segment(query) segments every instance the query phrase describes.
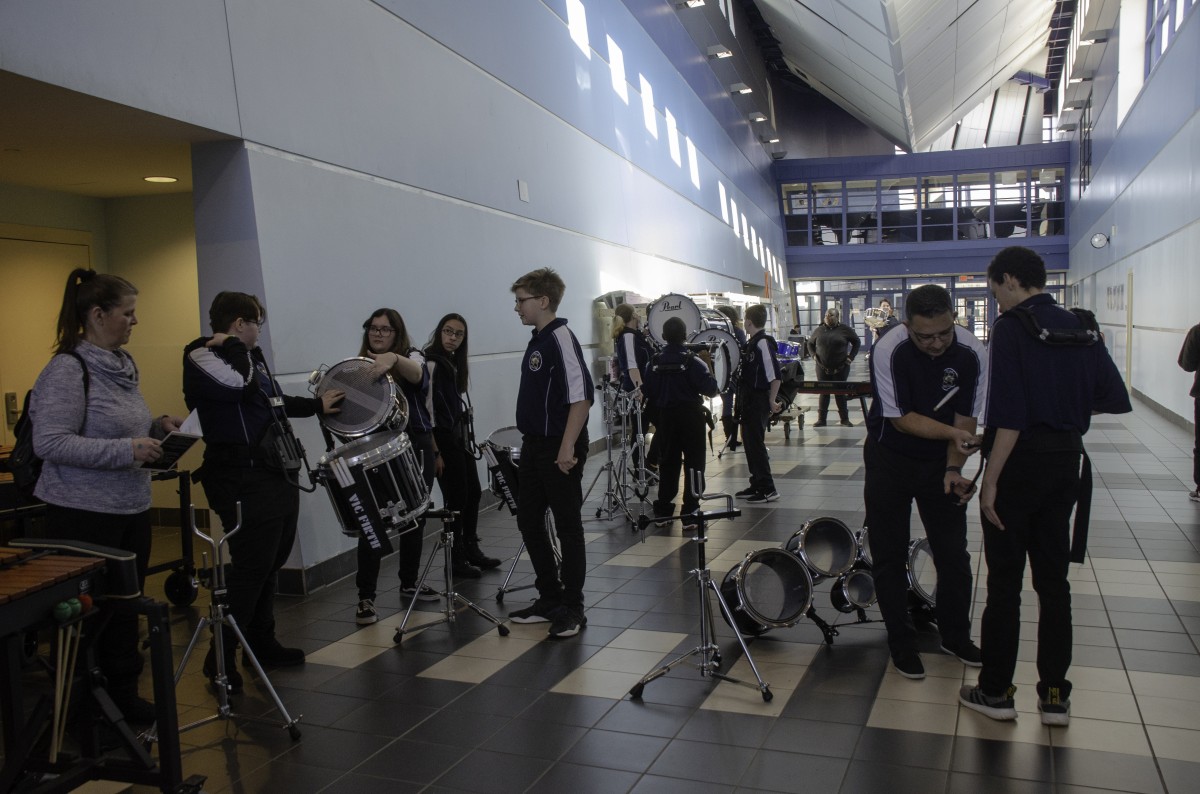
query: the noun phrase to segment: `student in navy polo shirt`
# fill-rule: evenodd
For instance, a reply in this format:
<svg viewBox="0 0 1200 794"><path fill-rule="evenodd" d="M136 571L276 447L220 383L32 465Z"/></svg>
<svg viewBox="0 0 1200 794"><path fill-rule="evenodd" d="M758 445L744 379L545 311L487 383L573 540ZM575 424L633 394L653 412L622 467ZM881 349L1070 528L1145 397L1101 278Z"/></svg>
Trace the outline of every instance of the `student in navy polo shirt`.
<svg viewBox="0 0 1200 794"><path fill-rule="evenodd" d="M581 516L582 502L582 474L588 450L587 418L593 399L593 384L578 341L556 312L565 290L565 283L551 268L542 268L526 274L513 283L514 309L525 325L533 326L533 334L523 358L516 414L517 426L523 435L520 459L518 525L535 571L538 597L532 606L509 613L510 620L519 623L549 622L550 637L572 637L587 625L583 603L586 562ZM561 554L561 572L556 563L543 518L547 507L552 511Z"/></svg>
<svg viewBox="0 0 1200 794"><path fill-rule="evenodd" d="M660 407L661 469L658 498L653 503L655 517L670 517L674 511L674 501L679 489L680 469L683 465L685 485L681 516L699 509L699 494L694 491L691 472L696 470L703 479L705 464L705 433L706 419L702 396L716 397L719 388L708 363L684 348L687 331L685 323L676 316L664 322L662 333L666 346L652 361L647 376L646 389L649 397ZM685 522L685 529L692 525Z"/></svg>
<svg viewBox="0 0 1200 794"><path fill-rule="evenodd" d="M956 324L950 294L938 285L926 285L913 290L906 299L906 332L896 329L879 340L869 361L873 400L867 418L868 436L864 447L866 524L869 529L878 602L886 625L893 664L902 677L921 679L925 675L917 644L917 633L908 608L907 560L909 551L911 506L915 499L930 545L937 574L936 614L942 649L971 667L980 665L980 650L971 642L969 610L972 598L972 575L966 541L966 504L975 490L961 470L976 441L975 430L986 392L985 354L983 346L973 334Z"/></svg>
<svg viewBox="0 0 1200 794"><path fill-rule="evenodd" d="M765 443L765 434L772 415L783 409L777 398L780 381L775 340L765 334L766 308L761 304L748 307L745 311L745 326L749 339L744 350L738 396L743 445L750 473L750 487L734 494L750 503L763 503L779 499L770 469L769 455Z"/></svg>
<svg viewBox="0 0 1200 794"><path fill-rule="evenodd" d="M1043 725L1068 725L1072 683L1066 678L1072 656L1072 623L1068 569L1072 554L1069 521L1077 502L1086 515L1081 487L1082 438L1094 413L1126 413L1132 410L1123 381L1102 340L1084 344L1048 344L1037 339L1025 324L1031 315L1040 328L1074 332L1084 327L1082 318L1060 307L1043 290L1046 280L1045 264L1033 250L1016 246L1003 249L988 266L989 287L1002 313L993 326L989 350L989 391L984 421L991 446L980 490L985 555L988 567L987 600L981 625L982 667L977 686L963 686L959 702L994 719L1016 719L1013 680L1020 634L1021 591L1027 555L1038 600L1037 695Z"/></svg>

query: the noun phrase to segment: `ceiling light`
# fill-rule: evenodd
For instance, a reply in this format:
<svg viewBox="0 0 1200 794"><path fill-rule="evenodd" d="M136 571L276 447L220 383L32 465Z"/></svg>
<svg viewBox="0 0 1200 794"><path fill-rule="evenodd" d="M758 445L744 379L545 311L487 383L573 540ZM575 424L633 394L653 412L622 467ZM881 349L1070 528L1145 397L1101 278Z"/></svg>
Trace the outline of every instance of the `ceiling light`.
<svg viewBox="0 0 1200 794"><path fill-rule="evenodd" d="M147 176L143 178L146 182L157 183L174 183L178 181L178 178L167 176Z"/></svg>
<svg viewBox="0 0 1200 794"><path fill-rule="evenodd" d="M682 7L695 8L700 7L705 5L705 0L674 0L674 5L678 8L684 8Z"/></svg>
<svg viewBox="0 0 1200 794"><path fill-rule="evenodd" d="M744 83L742 82L738 82L729 86L729 92L736 94L748 94L752 93L753 89Z"/></svg>
<svg viewBox="0 0 1200 794"><path fill-rule="evenodd" d="M767 116L760 112L756 111L749 114L750 121L758 123L767 121Z"/></svg>
<svg viewBox="0 0 1200 794"><path fill-rule="evenodd" d="M733 53L730 49L722 45L712 45L707 48L707 54L709 59L723 59L732 57Z"/></svg>
<svg viewBox="0 0 1200 794"><path fill-rule="evenodd" d="M760 140L764 143L778 143L780 140L778 136L774 134L767 134L760 137Z"/></svg>

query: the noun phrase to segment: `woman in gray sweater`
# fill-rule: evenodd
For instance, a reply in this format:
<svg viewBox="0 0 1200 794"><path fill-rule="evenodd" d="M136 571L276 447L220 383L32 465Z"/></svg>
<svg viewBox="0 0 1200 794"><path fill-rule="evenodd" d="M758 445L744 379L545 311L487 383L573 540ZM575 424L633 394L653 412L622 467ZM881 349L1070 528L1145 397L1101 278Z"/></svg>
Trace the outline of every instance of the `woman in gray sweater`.
<svg viewBox="0 0 1200 794"><path fill-rule="evenodd" d="M131 356L123 348L136 324L137 288L121 277L77 268L68 278L58 321L56 353L40 374L33 389L30 410L34 427L34 451L45 462L34 494L47 504L46 525L49 537L83 540L136 553L140 586L144 579L151 547L150 506L150 472L140 467L161 457L161 438L179 426L180 419L164 416L153 419L138 387L138 370ZM130 723L148 723L154 720L153 706L137 696L137 677L142 665L138 649L138 624L136 615L115 614L96 642L97 661L107 677L109 693Z"/></svg>

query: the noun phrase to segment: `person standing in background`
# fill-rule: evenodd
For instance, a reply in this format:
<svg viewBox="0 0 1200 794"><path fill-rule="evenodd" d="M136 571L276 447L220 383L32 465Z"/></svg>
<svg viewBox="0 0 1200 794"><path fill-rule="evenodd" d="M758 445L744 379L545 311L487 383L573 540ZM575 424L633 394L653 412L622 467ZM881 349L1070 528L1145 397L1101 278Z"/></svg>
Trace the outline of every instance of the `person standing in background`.
<svg viewBox="0 0 1200 794"><path fill-rule="evenodd" d="M1189 395L1194 399L1194 432L1195 436L1193 454L1193 481L1195 488L1187 494L1192 501L1200 502L1200 372L1198 368L1200 364L1200 323L1191 328L1186 336L1178 358L1178 364L1185 372L1196 373Z"/></svg>

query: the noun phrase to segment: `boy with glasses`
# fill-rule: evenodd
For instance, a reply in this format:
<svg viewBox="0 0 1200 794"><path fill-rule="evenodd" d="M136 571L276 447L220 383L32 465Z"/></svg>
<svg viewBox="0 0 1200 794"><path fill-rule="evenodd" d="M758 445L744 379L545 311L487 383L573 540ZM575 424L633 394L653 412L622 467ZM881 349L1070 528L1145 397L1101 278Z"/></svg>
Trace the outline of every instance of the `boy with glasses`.
<svg viewBox="0 0 1200 794"><path fill-rule="evenodd" d="M555 316L566 284L551 268L542 268L526 274L513 283L514 309L523 324L534 328L522 361L516 416L517 426L523 435L519 473L518 526L535 571L538 597L532 606L508 614L517 623L549 622L550 637L572 637L587 625L582 598L586 566L582 521L582 474L588 450L587 418L593 399L593 384L580 345L564 319ZM546 508L552 512L561 554L561 572L556 564L544 519Z"/></svg>

